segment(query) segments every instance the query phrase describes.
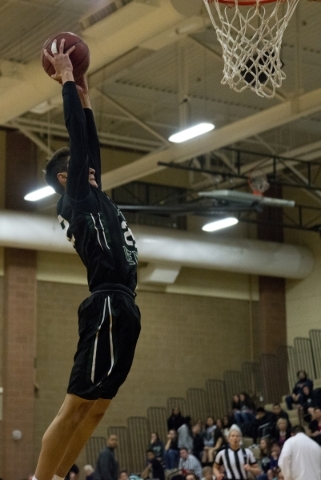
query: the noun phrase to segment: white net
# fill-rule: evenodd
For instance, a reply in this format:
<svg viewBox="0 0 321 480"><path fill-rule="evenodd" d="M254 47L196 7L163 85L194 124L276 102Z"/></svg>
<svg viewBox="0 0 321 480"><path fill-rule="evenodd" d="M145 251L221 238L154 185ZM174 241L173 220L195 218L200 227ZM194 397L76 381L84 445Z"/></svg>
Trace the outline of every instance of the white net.
<svg viewBox="0 0 321 480"><path fill-rule="evenodd" d="M283 65L280 56L283 34L294 12L299 0L254 0L248 2L239 0L203 0L216 31L218 40L222 46L224 65L222 84L227 84L237 92L241 92L247 88L253 90L258 96L271 98L275 96L276 88L280 87L286 76L282 69Z"/></svg>
<svg viewBox="0 0 321 480"><path fill-rule="evenodd" d="M250 171L248 175L248 182L250 187L254 194L262 195L263 193L269 189L270 185L268 181L267 176L263 171L256 169L251 171Z"/></svg>

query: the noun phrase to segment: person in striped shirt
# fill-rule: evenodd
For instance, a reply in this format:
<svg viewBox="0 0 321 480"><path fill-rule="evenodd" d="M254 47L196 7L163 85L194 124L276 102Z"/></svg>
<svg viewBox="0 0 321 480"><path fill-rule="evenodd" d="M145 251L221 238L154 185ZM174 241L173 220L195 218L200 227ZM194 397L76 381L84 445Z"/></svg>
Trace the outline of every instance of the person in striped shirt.
<svg viewBox="0 0 321 480"><path fill-rule="evenodd" d="M190 473L194 473L200 480L202 477L202 467L200 462L194 455L190 454L186 448L181 448L180 451L179 469L184 477Z"/></svg>
<svg viewBox="0 0 321 480"><path fill-rule="evenodd" d="M216 457L214 465L213 472L217 480L221 480L225 479L230 480L247 480L251 473L254 477L260 473L260 469L251 450L245 448L241 448L241 431L235 424L230 429L228 437L229 445L226 449L220 450ZM224 473L222 473L222 468L224 469Z"/></svg>

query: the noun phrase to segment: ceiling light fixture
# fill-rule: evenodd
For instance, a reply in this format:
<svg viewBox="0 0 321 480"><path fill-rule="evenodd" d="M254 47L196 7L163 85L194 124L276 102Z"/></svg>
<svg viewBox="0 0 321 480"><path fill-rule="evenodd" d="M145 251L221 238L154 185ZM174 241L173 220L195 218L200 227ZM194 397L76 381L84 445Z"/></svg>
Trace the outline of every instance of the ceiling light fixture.
<svg viewBox="0 0 321 480"><path fill-rule="evenodd" d="M205 224L202 228L202 230L207 232L211 232L229 227L234 225L238 223L238 219L234 217L230 217L218 220Z"/></svg>
<svg viewBox="0 0 321 480"><path fill-rule="evenodd" d="M54 189L52 187L48 186L42 188L29 193L24 198L25 200L30 201L36 201L51 195L55 193Z"/></svg>
<svg viewBox="0 0 321 480"><path fill-rule="evenodd" d="M169 141L173 142L174 143L181 143L190 139L191 139L208 132L214 129L215 127L213 124L209 123L201 123L191 127L183 130L169 137Z"/></svg>

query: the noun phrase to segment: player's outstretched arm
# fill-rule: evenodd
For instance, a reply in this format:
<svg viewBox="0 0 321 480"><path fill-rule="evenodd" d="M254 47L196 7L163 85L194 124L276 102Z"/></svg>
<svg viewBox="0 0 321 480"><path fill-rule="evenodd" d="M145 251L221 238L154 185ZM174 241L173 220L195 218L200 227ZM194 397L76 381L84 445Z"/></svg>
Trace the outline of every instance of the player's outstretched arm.
<svg viewBox="0 0 321 480"><path fill-rule="evenodd" d="M85 115L87 128L88 144L89 166L95 170L95 178L99 189L101 189L101 168L100 149L100 145L96 127L92 110L91 105L90 99L88 91L88 87L86 78L84 76L76 80L76 84L78 93Z"/></svg>
<svg viewBox="0 0 321 480"><path fill-rule="evenodd" d="M78 93L81 103L81 104L84 109L86 108L92 110L89 94L87 81L85 76L83 76L78 78L75 81Z"/></svg>

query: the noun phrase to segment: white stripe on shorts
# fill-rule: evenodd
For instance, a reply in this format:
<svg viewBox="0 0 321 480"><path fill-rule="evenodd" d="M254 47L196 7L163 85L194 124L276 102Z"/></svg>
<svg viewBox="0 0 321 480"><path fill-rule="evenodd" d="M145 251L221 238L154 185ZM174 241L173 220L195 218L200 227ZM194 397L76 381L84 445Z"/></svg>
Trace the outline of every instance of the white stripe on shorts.
<svg viewBox="0 0 321 480"><path fill-rule="evenodd" d="M94 382L95 377L96 359L97 351L99 332L100 330L105 318L106 308L106 301L107 299L105 299L104 304L102 319L100 324L97 330L94 345L93 359L92 363L91 376L91 380L93 384ZM109 296L108 298L109 301Z"/></svg>

